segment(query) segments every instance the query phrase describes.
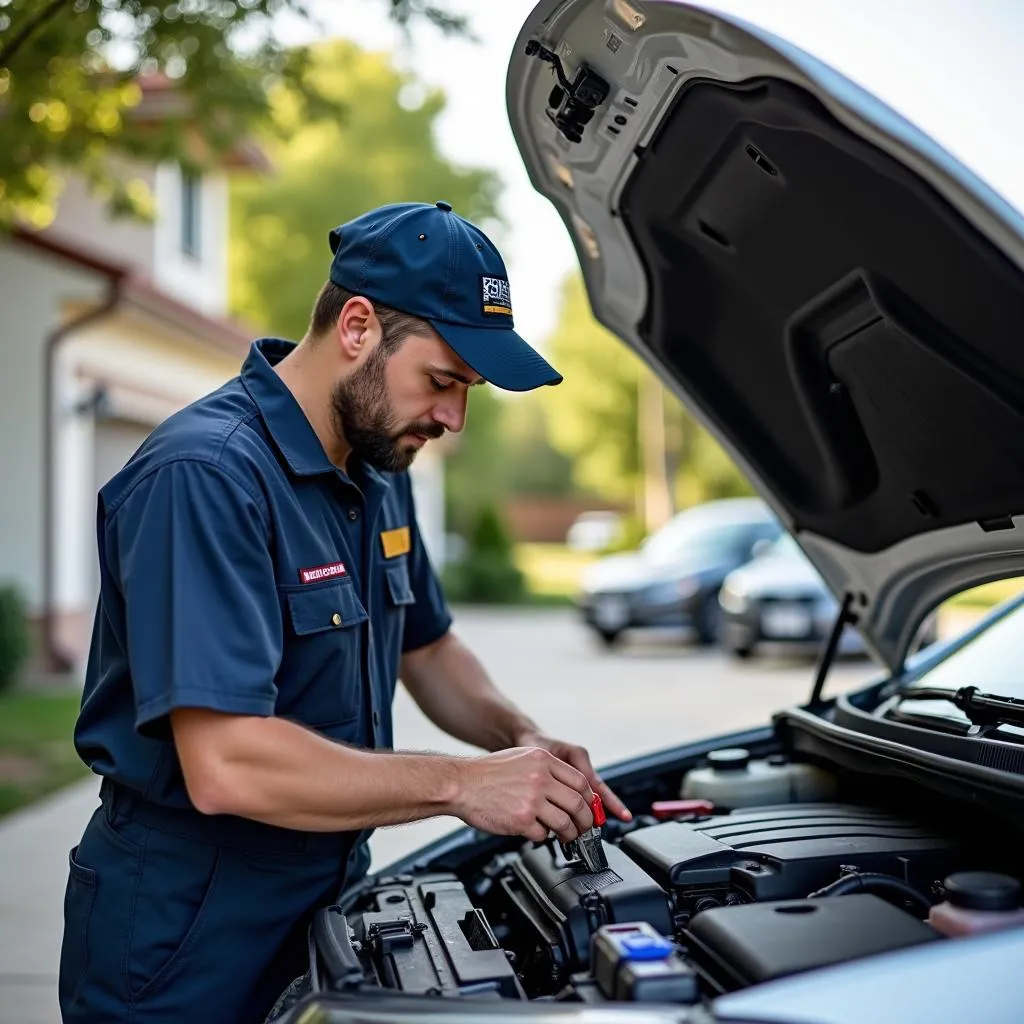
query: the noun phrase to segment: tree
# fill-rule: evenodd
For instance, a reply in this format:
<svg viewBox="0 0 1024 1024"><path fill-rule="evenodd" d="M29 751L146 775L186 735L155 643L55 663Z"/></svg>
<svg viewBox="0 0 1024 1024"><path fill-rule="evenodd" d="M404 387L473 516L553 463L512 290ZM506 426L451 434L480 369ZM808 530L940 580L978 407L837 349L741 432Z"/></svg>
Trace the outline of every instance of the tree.
<svg viewBox="0 0 1024 1024"><path fill-rule="evenodd" d="M21 218L39 229L51 223L59 197L62 168L75 168L107 201L111 213L144 216L152 212L146 186L118 174L118 157L138 157L150 162L171 158L197 169L231 151L268 113L268 90L276 83L286 83L312 116L332 108L307 77L307 50L284 50L271 32L272 17L286 11L313 21L306 0L0 0L0 106L4 143L0 150L0 226ZM397 23L405 27L414 19L426 20L445 32L467 32L465 19L443 8L412 0L382 0ZM176 82L174 112L163 111L158 121L141 115L139 77L160 74Z"/></svg>
<svg viewBox="0 0 1024 1024"><path fill-rule="evenodd" d="M491 170L457 168L438 152L432 125L445 106L442 94L433 91L417 106L407 98L417 84L410 74L397 71L387 56L366 52L349 42L335 41L311 48L306 74L310 82L331 105L334 114L310 118L298 90L282 82L271 91L271 115L278 141L268 140L268 150L276 171L271 177L236 178L232 184L231 305L237 313L270 331L297 339L304 333L316 292L326 278L330 257L327 236L329 229L375 206L388 202L449 200L458 213L478 221L496 218L498 179ZM343 119L335 114L340 107L347 112Z"/></svg>
<svg viewBox="0 0 1024 1024"><path fill-rule="evenodd" d="M637 356L593 319L580 277L572 274L563 285L559 318L549 346L551 360L565 378L561 384L542 393L552 444L572 460L574 483L609 500L636 502L638 516L643 516L638 418L638 386L641 372L646 372Z"/></svg>
<svg viewBox="0 0 1024 1024"><path fill-rule="evenodd" d="M489 505L499 505L507 492L506 467L510 446L505 439L506 405L489 387L472 388L468 404L466 428L454 441L454 452L446 459L445 470L446 527L451 532L466 537L470 535L483 509Z"/></svg>
<svg viewBox="0 0 1024 1024"><path fill-rule="evenodd" d="M552 444L572 460L574 481L578 486L607 499L633 501L637 516L648 530L660 523L674 504L686 506L715 498L751 493L749 484L714 438L698 424L671 392L666 391L638 356L594 320L581 279L574 274L564 283L558 323L550 342L551 360L564 376L562 384L543 395Z"/></svg>

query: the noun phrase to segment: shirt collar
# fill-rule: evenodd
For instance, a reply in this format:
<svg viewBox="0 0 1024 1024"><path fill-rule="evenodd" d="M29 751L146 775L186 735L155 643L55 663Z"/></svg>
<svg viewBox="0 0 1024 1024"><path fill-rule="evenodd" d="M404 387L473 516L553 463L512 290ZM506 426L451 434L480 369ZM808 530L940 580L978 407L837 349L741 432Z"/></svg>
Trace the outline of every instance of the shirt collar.
<svg viewBox="0 0 1024 1024"><path fill-rule="evenodd" d="M291 470L295 475L311 475L336 471L307 417L289 389L272 367L297 347L294 343L275 338L262 338L253 341L241 372L242 383L257 406L267 429Z"/></svg>
<svg viewBox="0 0 1024 1024"><path fill-rule="evenodd" d="M302 476L336 472L348 482L352 480L330 461L320 440L298 402L273 367L297 347L296 343L276 338L263 338L253 341L241 372L242 383L257 406L269 433L294 474ZM389 476L360 461L359 472L368 490L385 489L390 486Z"/></svg>

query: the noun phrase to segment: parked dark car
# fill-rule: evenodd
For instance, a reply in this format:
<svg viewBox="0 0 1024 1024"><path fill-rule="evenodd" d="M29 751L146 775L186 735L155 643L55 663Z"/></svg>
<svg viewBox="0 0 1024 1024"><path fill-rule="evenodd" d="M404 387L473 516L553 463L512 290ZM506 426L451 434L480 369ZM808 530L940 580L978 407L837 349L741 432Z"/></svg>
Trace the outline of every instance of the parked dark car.
<svg viewBox="0 0 1024 1024"><path fill-rule="evenodd" d="M709 644L717 640L719 627L718 591L727 573L750 559L760 544L769 544L781 534L781 527L761 500L741 498L710 502L680 512L645 540L637 551L610 555L592 564L582 573L577 603L586 624L608 645L614 645L627 630L642 629L687 628L695 633L700 643Z"/></svg>
<svg viewBox="0 0 1024 1024"><path fill-rule="evenodd" d="M930 139L862 90L787 42L731 18L686 4L625 0L540 0L516 42L506 84L510 123L532 181L554 203L574 238L595 317L650 363L736 459L826 582L840 606L835 625L854 624L881 667L868 686L836 697L829 695L830 647L809 677L807 698L750 732L703 739L602 770L636 816L627 824L611 820L585 859L554 841L531 843L462 829L349 888L312 928L308 974L287 1022L531 1021L572 1024L960 1024L1019 1024L1024 1006L1024 927L1020 926L1024 847L1024 600L1000 608L963 637L911 654L921 623L948 596L987 581L1024 574L1024 219ZM681 667L680 686L649 709L687 729L686 679ZM950 69L949 94L986 116L977 82ZM586 678L564 683L586 701Z"/></svg>

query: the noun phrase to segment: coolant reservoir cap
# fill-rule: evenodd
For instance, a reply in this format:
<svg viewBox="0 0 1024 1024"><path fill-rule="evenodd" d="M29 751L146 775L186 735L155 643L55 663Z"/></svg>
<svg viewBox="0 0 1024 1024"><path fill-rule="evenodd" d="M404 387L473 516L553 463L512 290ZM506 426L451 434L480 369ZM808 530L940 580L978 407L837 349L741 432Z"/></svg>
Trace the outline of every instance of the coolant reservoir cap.
<svg viewBox="0 0 1024 1024"><path fill-rule="evenodd" d="M944 885L948 901L956 907L974 910L1007 911L1017 910L1020 904L1021 886L1016 879L1006 875L988 872L957 872L945 878Z"/></svg>
<svg viewBox="0 0 1024 1024"><path fill-rule="evenodd" d="M744 748L724 748L707 753L708 765L716 771L742 771L746 769L750 761L750 752Z"/></svg>

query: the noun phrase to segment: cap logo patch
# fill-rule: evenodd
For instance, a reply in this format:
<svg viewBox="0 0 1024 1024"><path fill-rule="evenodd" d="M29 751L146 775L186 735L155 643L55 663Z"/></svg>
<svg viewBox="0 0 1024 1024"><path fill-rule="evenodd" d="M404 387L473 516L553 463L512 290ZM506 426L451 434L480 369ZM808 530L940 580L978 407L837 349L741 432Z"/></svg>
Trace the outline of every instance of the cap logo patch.
<svg viewBox="0 0 1024 1024"><path fill-rule="evenodd" d="M486 315L497 315L512 316L509 283L505 278L481 275L482 307L482 313Z"/></svg>

